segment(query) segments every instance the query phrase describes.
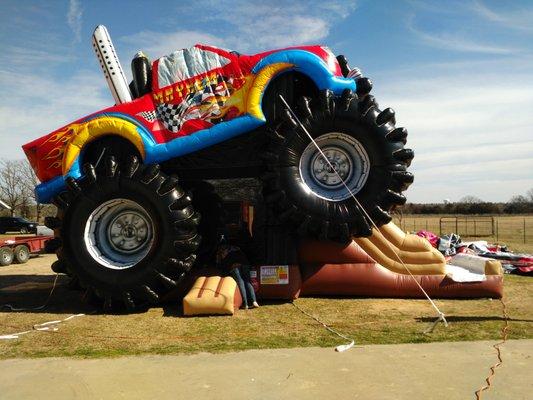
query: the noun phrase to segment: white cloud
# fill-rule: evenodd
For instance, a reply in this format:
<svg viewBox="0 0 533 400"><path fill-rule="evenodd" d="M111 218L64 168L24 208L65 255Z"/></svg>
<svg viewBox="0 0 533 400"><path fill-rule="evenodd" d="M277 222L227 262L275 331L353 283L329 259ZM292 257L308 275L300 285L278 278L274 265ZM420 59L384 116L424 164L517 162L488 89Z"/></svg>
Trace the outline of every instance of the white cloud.
<svg viewBox="0 0 533 400"><path fill-rule="evenodd" d="M246 51L251 50L260 50L316 42L320 41L328 35L333 24L347 17L356 9L356 1L341 1L332 0L328 1L276 1L269 3L252 3L245 1L237 1L234 12L213 16L213 20L220 20L230 24L234 27L235 35L227 39L234 49L238 47Z"/></svg>
<svg viewBox="0 0 533 400"><path fill-rule="evenodd" d="M267 3L252 3L244 0L234 1L217 1L203 0L188 6L180 6L180 13L190 12L202 27L202 31L188 30L179 30L167 32L144 31L121 38L120 40L140 49L147 49L152 57L158 57L180 48L188 47L197 43L209 44L245 52L252 52L279 47L318 42L328 36L334 23L347 17L355 8L356 4L355 0L343 1L274 1ZM230 26L224 32L232 32L221 37L217 35L220 26ZM215 7L221 12L203 14L198 10L208 10Z"/></svg>
<svg viewBox="0 0 533 400"><path fill-rule="evenodd" d="M253 24L247 24L240 27L238 36L231 37L227 40L233 48L244 47L244 51L251 48L261 49L281 47L308 43L321 40L329 35L329 25L327 21L318 17L299 15L293 16L288 22L286 16L277 14L272 14L266 16L260 20ZM242 37L252 38L243 43Z"/></svg>
<svg viewBox="0 0 533 400"><path fill-rule="evenodd" d="M48 67L51 64L73 61L74 57L65 52L62 52L59 48L57 49L49 47L47 50L43 50L29 47L9 46L4 47L4 58L9 62L3 66L11 69L28 68L35 68L40 66L44 66Z"/></svg>
<svg viewBox="0 0 533 400"><path fill-rule="evenodd" d="M531 22L533 19L533 7L526 8L517 6L517 4L511 4L511 10L508 3L503 3L505 11L496 11L488 7L481 1L475 0L468 4L471 10L480 16L488 20L502 25L510 29L529 32L533 32L533 25Z"/></svg>
<svg viewBox="0 0 533 400"><path fill-rule="evenodd" d="M413 64L406 67L383 64L386 70L369 72L375 83L374 93L383 108L390 105L397 111L398 125L409 128L408 147L412 147L416 154L412 167L416 181L406 194L410 202L439 201L447 197L457 201L466 194L473 194L485 200L504 201L533 187L533 112L533 57L525 57L526 52L510 46L475 41L483 34L473 28L468 35L459 29L431 33L414 26L412 19L408 27L419 41L435 48L458 51L457 55L467 56L470 60L453 63ZM205 0L189 3L187 11L179 14L181 19L193 18L200 28L162 31L146 30L116 39L125 67L137 50L144 50L153 59L177 49L203 43L249 52L298 44L319 42L334 31L336 22L349 16L355 8L355 2L333 1L280 1L258 2ZM22 158L21 145L80 117L104 108L113 102L99 70L62 74L60 82L56 77L58 63L71 62L73 57L61 42L47 40L40 35L25 47L10 45L4 49L5 64L0 67L0 86L3 90L0 105L0 157ZM483 3L473 2L469 10L474 10L493 26L524 22L527 11L514 9L503 12L487 8ZM71 1L67 21L77 39L81 33L82 13L79 1ZM464 6L458 11L432 2L430 12L447 12L450 18L463 15L468 6ZM172 18L172 26L180 21ZM474 61L477 55L483 60Z"/></svg>
<svg viewBox="0 0 533 400"><path fill-rule="evenodd" d="M62 80L60 84L52 77L33 74L12 72L0 69L0 86L3 90L2 101L0 105L0 137L2 144L0 148L0 158L20 159L24 157L21 145L46 134L68 123L88 114L112 105L113 101L105 86L105 81L101 75L94 72L80 71L73 76Z"/></svg>
<svg viewBox="0 0 533 400"><path fill-rule="evenodd" d="M533 187L533 135L533 112L533 78L529 72L533 67L533 60L525 58L512 60L505 59L489 62L463 62L455 64L440 64L418 65L396 71L375 75L373 91L382 107L392 106L397 113L398 126L407 126L409 132L408 146L414 149L416 154L411 169L415 176L415 182L406 194L409 201L416 202L440 201L446 197L456 201L466 194L473 194L487 201L504 201Z"/></svg>
<svg viewBox="0 0 533 400"><path fill-rule="evenodd" d="M477 42L457 32L452 33L448 32L434 33L428 33L416 27L414 23L414 16L410 16L407 20L407 28L421 41L427 45L442 49L463 52L471 53L494 54L499 55L514 54L520 52L521 50L511 46L507 47L497 46Z"/></svg>
<svg viewBox="0 0 533 400"><path fill-rule="evenodd" d="M82 19L83 11L79 0L69 0L69 6L67 14L67 22L74 34L75 39L76 43L81 41L81 35Z"/></svg>
<svg viewBox="0 0 533 400"><path fill-rule="evenodd" d="M150 58L154 59L181 48L186 48L198 43L208 44L216 46L225 46L224 40L203 32L183 30L181 31L167 33L151 31L143 31L118 39L130 48L130 59L136 51L141 50L147 54Z"/></svg>

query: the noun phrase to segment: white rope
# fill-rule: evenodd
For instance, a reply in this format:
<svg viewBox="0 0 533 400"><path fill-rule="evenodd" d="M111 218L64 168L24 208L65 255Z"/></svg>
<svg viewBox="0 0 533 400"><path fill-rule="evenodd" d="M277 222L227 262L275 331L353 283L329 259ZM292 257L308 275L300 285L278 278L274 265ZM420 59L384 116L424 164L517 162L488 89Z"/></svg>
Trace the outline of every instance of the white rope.
<svg viewBox="0 0 533 400"><path fill-rule="evenodd" d="M0 340L6 340L19 339L23 335L27 334L34 331L40 331L57 332L61 323L65 322L77 317L85 316L85 314L81 313L79 314L75 314L61 320L56 320L33 325L31 330L24 331L10 334L2 335L0 336Z"/></svg>
<svg viewBox="0 0 533 400"><path fill-rule="evenodd" d="M279 96L286 107L299 126L306 134L320 153L330 168L335 173L356 203L356 204L368 219L376 230L379 231L379 229L373 220L355 196L344 180L339 174L325 155L314 139L310 134L294 112L281 94ZM395 250L388 241L385 241L386 244L402 265L428 300L438 314L436 321L423 333L431 333L435 327L437 323L442 321L447 328L448 324L443 313L442 313L434 302L420 284Z"/></svg>
<svg viewBox="0 0 533 400"><path fill-rule="evenodd" d="M315 316L309 313L297 305L293 300L292 305L305 315L311 318L320 324L329 331L345 340L350 342L347 344L339 345L335 347L335 351L339 352L343 352L353 347L355 343L353 339L342 334L332 328L320 320Z"/></svg>
<svg viewBox="0 0 533 400"><path fill-rule="evenodd" d="M31 330L24 331L10 334L0 335L0 340L6 340L19 339L23 335L27 334L34 331L41 331L58 332L58 325L76 317L84 316L86 314L75 314L61 320L55 320L33 325ZM59 275L56 273L51 290L46 300L43 305L29 308L16 307L10 304L5 304L0 306L0 309L5 307L12 311L16 312L23 311L36 311L44 309L48 304L55 289Z"/></svg>

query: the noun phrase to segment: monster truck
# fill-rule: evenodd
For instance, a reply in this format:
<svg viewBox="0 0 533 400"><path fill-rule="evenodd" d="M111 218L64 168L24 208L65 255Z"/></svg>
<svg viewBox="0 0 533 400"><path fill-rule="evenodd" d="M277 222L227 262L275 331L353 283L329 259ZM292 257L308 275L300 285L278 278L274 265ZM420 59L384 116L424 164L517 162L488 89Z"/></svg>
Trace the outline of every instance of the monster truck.
<svg viewBox="0 0 533 400"><path fill-rule="evenodd" d="M40 203L53 202L58 208L57 216L47 219L46 224L55 231L54 245L59 259L51 268L75 277L87 291L108 306L120 304L131 310L149 302L157 302L166 291L174 288L194 264L201 237L198 228L200 217L189 191L183 189L178 180L190 180L260 177L264 183L264 200L287 226L304 236L346 242L353 236L365 236L371 233L371 219L378 225L390 222L389 210L406 202L402 192L413 182L413 176L407 169L413 157L413 151L405 148L407 130L395 127L395 112L389 108L381 111L370 93L372 82L349 67L344 56L336 56L325 46L301 46L249 55L205 45L196 45L150 62L140 53L132 62L133 81L128 86L106 30L100 25L93 36L93 45L117 105L82 118L22 147L41 182L35 189Z"/></svg>

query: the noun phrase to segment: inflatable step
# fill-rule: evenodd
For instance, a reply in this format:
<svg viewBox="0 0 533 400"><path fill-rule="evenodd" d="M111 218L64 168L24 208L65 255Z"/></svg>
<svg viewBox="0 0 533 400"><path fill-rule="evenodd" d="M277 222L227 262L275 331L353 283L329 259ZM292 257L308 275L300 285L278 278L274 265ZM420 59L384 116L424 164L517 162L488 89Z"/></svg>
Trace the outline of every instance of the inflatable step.
<svg viewBox="0 0 533 400"><path fill-rule="evenodd" d="M202 276L197 278L191 289L183 299L183 305L184 315L188 316L199 315L233 315L236 309L240 307L242 303L242 299L236 283L234 279L230 277L211 276L209 277Z"/></svg>

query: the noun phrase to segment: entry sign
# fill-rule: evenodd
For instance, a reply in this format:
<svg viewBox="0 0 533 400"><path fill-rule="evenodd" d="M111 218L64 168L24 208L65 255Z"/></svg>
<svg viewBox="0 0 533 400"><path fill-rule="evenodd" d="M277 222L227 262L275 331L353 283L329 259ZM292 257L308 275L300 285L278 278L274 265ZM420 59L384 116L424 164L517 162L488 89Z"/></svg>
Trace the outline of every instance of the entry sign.
<svg viewBox="0 0 533 400"><path fill-rule="evenodd" d="M284 265L282 266L260 266L260 285L287 285L289 282L289 265Z"/></svg>

